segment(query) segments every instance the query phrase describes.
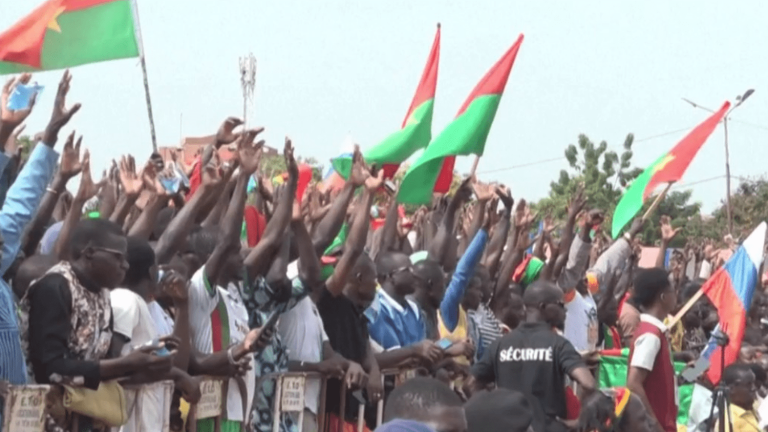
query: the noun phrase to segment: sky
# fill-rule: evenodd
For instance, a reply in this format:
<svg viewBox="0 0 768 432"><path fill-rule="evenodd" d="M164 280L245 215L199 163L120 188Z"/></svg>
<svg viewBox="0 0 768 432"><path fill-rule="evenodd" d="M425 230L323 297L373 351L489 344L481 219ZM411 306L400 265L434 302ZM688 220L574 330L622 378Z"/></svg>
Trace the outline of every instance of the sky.
<svg viewBox="0 0 768 432"><path fill-rule="evenodd" d="M257 59L256 89L248 124L264 126L267 144L281 149L285 135L291 136L298 155L315 157L326 165L338 153L348 134L365 150L400 127L425 64L438 22L442 24L442 42L432 136L449 123L476 83L523 32L525 39L511 74L477 171L481 180L502 182L511 187L515 197L536 201L548 194L550 184L568 164L564 159L535 163L560 157L581 132L619 152L627 133L635 133L634 164L643 168L663 154L709 114L682 101L683 96L713 110L752 87L756 92L732 114L728 127L732 177L757 177L766 172L761 161L768 160L768 55L759 46L768 39L768 2L761 0L730 2L694 0L626 2L587 0L573 1L423 0L353 1L137 0L159 146L177 145L181 137L213 134L224 118L243 113L238 58L252 53ZM151 153L151 139L138 58L75 67L68 102L84 105L69 125L77 130L92 153L93 171L98 173L120 154L129 152L142 160ZM726 193L724 135L721 125L701 150L676 190L689 186L707 213L717 207ZM38 73L34 79L46 87L28 123L28 131L42 130L47 122L61 71ZM0 1L0 32L31 11L40 0ZM474 157L461 157L456 166L460 173L468 172Z"/></svg>

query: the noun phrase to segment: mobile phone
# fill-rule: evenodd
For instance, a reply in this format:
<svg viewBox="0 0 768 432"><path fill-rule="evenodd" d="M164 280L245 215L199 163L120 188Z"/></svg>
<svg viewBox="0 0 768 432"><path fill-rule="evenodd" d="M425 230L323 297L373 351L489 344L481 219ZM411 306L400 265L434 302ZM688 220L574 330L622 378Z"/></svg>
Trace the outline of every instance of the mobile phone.
<svg viewBox="0 0 768 432"><path fill-rule="evenodd" d="M34 83L32 84L17 84L7 103L7 108L11 110L20 110L29 108L30 102L33 96L39 93L43 90L43 86Z"/></svg>
<svg viewBox="0 0 768 432"><path fill-rule="evenodd" d="M158 356L163 357L170 355L170 351L165 347L164 343L160 342L159 337L151 341L146 343L141 347L154 347L153 354Z"/></svg>
<svg viewBox="0 0 768 432"><path fill-rule="evenodd" d="M439 340L436 344L440 349L445 350L449 348L453 345L452 341L446 338L444 338Z"/></svg>
<svg viewBox="0 0 768 432"><path fill-rule="evenodd" d="M396 188L394 183L390 180L386 180L384 183L385 188L389 191L390 194L394 194L396 192Z"/></svg>
<svg viewBox="0 0 768 432"><path fill-rule="evenodd" d="M273 328L276 324L279 318L280 314L276 311L274 312L273 312L265 322L262 327L264 329Z"/></svg>

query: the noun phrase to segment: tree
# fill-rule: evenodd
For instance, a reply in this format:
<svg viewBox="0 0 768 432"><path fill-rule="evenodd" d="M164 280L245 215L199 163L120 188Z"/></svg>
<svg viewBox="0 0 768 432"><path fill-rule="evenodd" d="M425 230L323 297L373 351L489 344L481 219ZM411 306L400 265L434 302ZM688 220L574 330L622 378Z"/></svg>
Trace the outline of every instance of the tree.
<svg viewBox="0 0 768 432"><path fill-rule="evenodd" d="M282 154L277 155L266 156L262 159L261 168L262 173L266 174L271 178L286 172L285 160ZM323 165L319 164L318 160L312 157L306 158L299 156L296 161L300 164L304 164L308 165L312 168L313 176L313 180L317 182L321 181L323 177Z"/></svg>
<svg viewBox="0 0 768 432"><path fill-rule="evenodd" d="M632 147L634 139L633 134L628 134L623 144L620 157L616 152L608 150L607 142L603 141L596 145L585 135L581 134L578 139L578 145L570 144L565 151L565 156L569 163L570 170L561 170L558 181L552 182L549 196L532 205L541 217L550 214L561 220L566 216L569 202L582 182L584 185L588 208L596 208L604 211L607 218L602 228L610 232L612 214L627 187L644 169L632 166ZM690 220L700 216L700 203L690 204L691 191L676 191L668 194L647 222L642 232L643 244L657 244L660 240L660 215L666 215L671 218L673 227L685 226L684 230L673 242L672 247L684 247L686 237L706 231L701 223L688 225ZM642 216L652 203L654 198L649 198L637 216Z"/></svg>
<svg viewBox="0 0 768 432"><path fill-rule="evenodd" d="M607 150L607 143L603 141L596 145L585 135L581 134L578 138L578 145L570 144L565 151L565 155L571 170L561 170L558 181L552 181L549 197L542 199L535 205L535 209L541 214L550 214L561 219L565 217L570 198L574 195L579 184L584 183L588 207L604 209L608 215L612 212L630 181L637 177L643 169L631 167L633 135L628 134L623 145L623 151L620 157L616 152Z"/></svg>
<svg viewBox="0 0 768 432"><path fill-rule="evenodd" d="M733 239L744 240L760 222L766 220L768 215L768 180L763 177L755 179L748 179L741 182L731 197L731 204L733 224ZM710 224L720 231L719 240L727 231L727 214L725 202L721 202L721 206L713 212L713 218Z"/></svg>

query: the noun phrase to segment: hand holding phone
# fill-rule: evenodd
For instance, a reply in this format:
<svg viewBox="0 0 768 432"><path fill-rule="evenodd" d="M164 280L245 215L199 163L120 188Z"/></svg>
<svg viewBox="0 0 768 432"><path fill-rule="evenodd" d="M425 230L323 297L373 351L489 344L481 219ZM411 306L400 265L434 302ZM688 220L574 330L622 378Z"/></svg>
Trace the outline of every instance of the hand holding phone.
<svg viewBox="0 0 768 432"><path fill-rule="evenodd" d="M38 85L37 83L29 84L18 83L15 87L9 99L8 98L7 108L11 110L21 110L30 108L32 98L39 94L43 90L43 86Z"/></svg>
<svg viewBox="0 0 768 432"><path fill-rule="evenodd" d="M444 351L451 347L454 343L450 340L451 339L445 338L439 340L436 344L440 349Z"/></svg>

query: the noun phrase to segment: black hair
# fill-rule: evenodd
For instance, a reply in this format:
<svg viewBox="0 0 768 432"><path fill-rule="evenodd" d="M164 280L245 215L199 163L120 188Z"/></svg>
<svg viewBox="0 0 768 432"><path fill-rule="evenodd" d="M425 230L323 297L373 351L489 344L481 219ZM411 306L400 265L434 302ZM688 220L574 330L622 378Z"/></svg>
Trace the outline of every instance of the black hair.
<svg viewBox="0 0 768 432"><path fill-rule="evenodd" d="M85 219L78 222L73 231L70 242L70 256L75 260L80 258L84 250L89 246L103 246L105 240L110 236L125 237L121 227L115 223L105 219Z"/></svg>
<svg viewBox="0 0 768 432"><path fill-rule="evenodd" d="M749 366L752 371L755 375L756 383L763 384L768 380L768 375L761 365L754 363L750 363Z"/></svg>
<svg viewBox="0 0 768 432"><path fill-rule="evenodd" d="M636 304L644 308L648 308L652 306L662 292L670 286L667 273L664 269L656 268L642 269L638 271L634 279L634 294L633 298Z"/></svg>
<svg viewBox="0 0 768 432"><path fill-rule="evenodd" d="M154 251L147 240L137 237L127 237L127 253L126 257L129 267L125 274L123 284L129 288L137 285L144 280L151 279L150 270L155 264L155 255Z"/></svg>
<svg viewBox="0 0 768 432"><path fill-rule="evenodd" d="M187 239L187 250L197 256L204 262L208 259L213 252L218 241L218 230L204 227L198 225L192 228Z"/></svg>
<svg viewBox="0 0 768 432"><path fill-rule="evenodd" d="M523 300L525 305L538 307L542 303L547 303L556 300L558 294L563 292L554 284L550 282L542 280L536 280L526 288L523 294Z"/></svg>
<svg viewBox="0 0 768 432"><path fill-rule="evenodd" d="M685 284L681 290L680 295L680 299L684 302L691 298L700 290L702 286L702 282L699 280L695 280L689 282Z"/></svg>
<svg viewBox="0 0 768 432"><path fill-rule="evenodd" d="M430 409L438 407L462 407L462 402L458 395L452 391L448 385L434 378L422 377L416 377L395 388L390 394L386 401L383 421L387 422L396 419L422 420Z"/></svg>
<svg viewBox="0 0 768 432"><path fill-rule="evenodd" d="M615 410L615 405L614 398L601 391L597 391L586 397L582 402L581 411L579 415L579 421L577 429L580 432L611 432L623 430L623 423L626 417L622 417L617 425Z"/></svg>
<svg viewBox="0 0 768 432"><path fill-rule="evenodd" d="M752 372L752 368L749 364L739 363L734 363L725 368L723 372L722 379L726 385L730 385L734 384L742 378L744 374L748 372Z"/></svg>
<svg viewBox="0 0 768 432"><path fill-rule="evenodd" d="M397 260L403 257L410 262L410 260L408 256L400 252L390 251L380 252L377 257L375 263L377 271L377 276L380 278L384 278L388 276L397 269L398 265Z"/></svg>
<svg viewBox="0 0 768 432"><path fill-rule="evenodd" d="M158 240L162 235L170 224L170 223L175 216L177 212L175 207L165 207L158 213L153 230L152 235L154 240Z"/></svg>

